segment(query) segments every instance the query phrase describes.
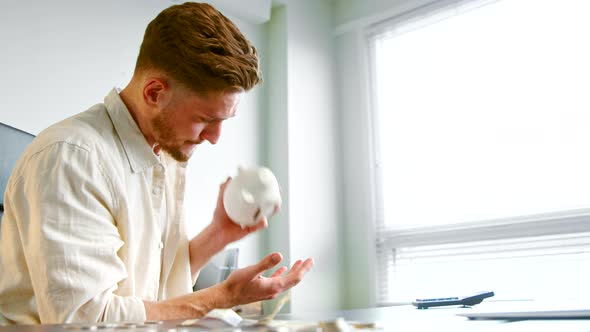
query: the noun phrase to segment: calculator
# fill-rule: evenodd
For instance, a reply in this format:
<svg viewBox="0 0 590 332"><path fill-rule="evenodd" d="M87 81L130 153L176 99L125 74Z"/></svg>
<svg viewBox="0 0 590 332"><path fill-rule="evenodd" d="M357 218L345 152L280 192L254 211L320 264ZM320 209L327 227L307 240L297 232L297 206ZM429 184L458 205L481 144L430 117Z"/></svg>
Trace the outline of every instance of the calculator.
<svg viewBox="0 0 590 332"><path fill-rule="evenodd" d="M430 307L444 306L459 305L468 306L472 306L480 303L486 298L494 296L494 291L488 291L484 292L480 292L469 296L457 297L436 298L428 299L417 299L411 303L417 308L420 309L426 309Z"/></svg>

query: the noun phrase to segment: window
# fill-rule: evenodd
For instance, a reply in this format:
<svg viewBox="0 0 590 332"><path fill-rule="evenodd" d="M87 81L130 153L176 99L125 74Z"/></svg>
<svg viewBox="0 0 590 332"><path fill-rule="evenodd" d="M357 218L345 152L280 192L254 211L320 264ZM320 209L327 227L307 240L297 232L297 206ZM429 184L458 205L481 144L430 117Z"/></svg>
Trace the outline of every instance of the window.
<svg viewBox="0 0 590 332"><path fill-rule="evenodd" d="M582 0L541 0L459 1L437 2L375 26L368 33L372 79L378 217L377 223L378 299L381 304L409 300L423 296L445 296L487 290L495 290L497 299L554 298L590 296L590 290L582 280L590 280L590 122L590 47L588 43L590 2Z"/></svg>

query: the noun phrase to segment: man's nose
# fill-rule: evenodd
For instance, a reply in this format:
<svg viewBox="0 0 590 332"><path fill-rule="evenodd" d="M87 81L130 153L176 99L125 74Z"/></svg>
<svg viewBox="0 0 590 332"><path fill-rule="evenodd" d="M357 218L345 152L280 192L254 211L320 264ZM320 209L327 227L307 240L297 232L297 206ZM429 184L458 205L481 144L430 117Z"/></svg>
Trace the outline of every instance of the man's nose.
<svg viewBox="0 0 590 332"><path fill-rule="evenodd" d="M218 141L220 137L221 133L221 121L217 121L209 124L208 124L206 128L202 131L201 136L202 139L206 140L212 144L216 144Z"/></svg>

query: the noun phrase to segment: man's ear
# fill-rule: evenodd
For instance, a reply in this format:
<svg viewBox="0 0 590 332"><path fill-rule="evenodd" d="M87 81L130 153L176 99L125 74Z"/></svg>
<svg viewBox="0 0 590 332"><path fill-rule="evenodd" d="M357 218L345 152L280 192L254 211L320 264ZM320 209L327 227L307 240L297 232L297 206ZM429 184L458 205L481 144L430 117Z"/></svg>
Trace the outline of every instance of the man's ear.
<svg viewBox="0 0 590 332"><path fill-rule="evenodd" d="M155 77L151 77L146 80L144 84L143 93L143 97L144 101L148 106L153 107L160 108L164 105L168 103L170 98L170 91L168 83L165 79Z"/></svg>

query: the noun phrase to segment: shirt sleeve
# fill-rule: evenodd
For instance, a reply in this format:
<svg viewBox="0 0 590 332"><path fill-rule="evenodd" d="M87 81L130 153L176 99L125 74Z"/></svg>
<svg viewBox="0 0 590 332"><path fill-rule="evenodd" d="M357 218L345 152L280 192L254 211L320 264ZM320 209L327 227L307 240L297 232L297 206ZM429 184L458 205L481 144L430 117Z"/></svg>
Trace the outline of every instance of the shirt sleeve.
<svg viewBox="0 0 590 332"><path fill-rule="evenodd" d="M126 267L116 253L124 245L113 217L113 210L117 208L112 186L102 168L95 153L85 147L65 142L50 144L28 160L22 178L14 190L15 197L14 202L25 255L34 291L41 323L121 321L143 321L146 317L143 301L136 297L123 297L113 294L119 282L127 277Z"/></svg>

